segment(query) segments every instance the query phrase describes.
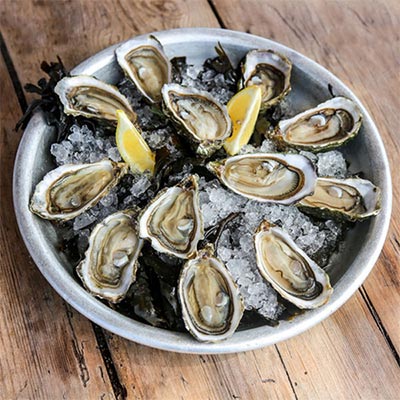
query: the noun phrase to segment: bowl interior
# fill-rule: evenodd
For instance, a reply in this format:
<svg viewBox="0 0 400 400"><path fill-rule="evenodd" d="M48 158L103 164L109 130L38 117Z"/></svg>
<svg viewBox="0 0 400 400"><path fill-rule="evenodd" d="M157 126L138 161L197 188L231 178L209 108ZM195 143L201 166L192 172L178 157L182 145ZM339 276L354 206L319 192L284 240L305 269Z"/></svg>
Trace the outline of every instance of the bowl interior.
<svg viewBox="0 0 400 400"><path fill-rule="evenodd" d="M284 321L276 328L265 326L254 328L250 323L247 329L237 332L231 339L219 344L198 343L188 335L151 327L118 314L90 296L73 278L71 265L59 250L57 235L52 224L30 214L27 206L35 185L40 181L45 173L55 167L48 149L54 139L54 132L45 124L42 115L35 114L24 134L15 164L14 188L15 206L20 229L29 250L39 268L53 286L65 299L86 316L107 329L129 339L152 346L170 350L186 352L210 353L240 351L271 344L305 330L329 315L350 297L366 277L376 260L384 241L390 214L390 180L386 156L378 133L364 108L360 105L364 115L364 122L359 135L347 145L340 149L350 163L349 169L354 173L362 172L363 176L381 187L384 194L382 204L384 209L379 216L355 225L347 234L342 251L334 256L328 271L335 289L334 294L329 304L317 310L307 312L291 322ZM351 91L335 77L317 64L295 52L274 42L247 34L213 29L184 29L156 33L169 57L186 56L189 63L200 64L207 58L216 56L214 46L219 42L236 65L251 48L270 48L285 54L293 61L292 88L290 99L294 114L311 107L331 97L328 84L332 86L335 95L344 95L359 103ZM85 61L73 70L72 74L89 74L111 83L116 83L122 75L113 56L113 46Z"/></svg>

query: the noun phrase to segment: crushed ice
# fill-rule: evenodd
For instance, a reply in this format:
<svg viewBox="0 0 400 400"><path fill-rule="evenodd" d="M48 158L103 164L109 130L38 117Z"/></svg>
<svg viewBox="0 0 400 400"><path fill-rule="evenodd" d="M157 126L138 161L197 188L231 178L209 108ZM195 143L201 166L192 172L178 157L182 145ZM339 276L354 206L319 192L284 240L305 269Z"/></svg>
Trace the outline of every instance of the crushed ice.
<svg viewBox="0 0 400 400"><path fill-rule="evenodd" d="M284 307L278 303L276 292L261 276L257 270L253 242L253 233L261 221L266 219L281 226L307 254L322 265L326 265L332 252L337 246L342 233L342 225L335 221L316 221L300 212L296 207L260 203L242 197L222 187L217 179L207 183L203 176L200 180L200 203L206 229L234 212L240 213L239 217L228 225L220 237L217 254L226 264L238 285L244 299L246 309L256 309L261 315L276 320ZM99 222L109 215L119 210L134 206L144 193L156 195L148 192L152 183L146 175L128 175L125 184L120 184L96 205L63 227L63 237L68 238L76 237L80 256L86 249L91 229ZM115 161L121 160L114 137L99 128L93 131L85 125L81 126L73 125L68 138L60 143L53 143L50 150L57 165L95 162L107 157ZM166 146L177 154L172 142L171 136L176 130L157 110L145 103L141 95L129 81L123 80L118 87L126 95L138 115L138 122L142 129L142 134L151 148L156 149ZM202 66L188 65L183 72L179 83L209 92L225 105L234 93L226 83L224 75L211 69L205 70ZM318 154L301 151L315 164L319 176L345 177L347 173L346 161L340 151L334 151ZM249 145L242 147L241 154L260 152L273 152L277 150L273 141L265 139L259 148ZM191 172L192 166L188 163L174 179L182 179Z"/></svg>

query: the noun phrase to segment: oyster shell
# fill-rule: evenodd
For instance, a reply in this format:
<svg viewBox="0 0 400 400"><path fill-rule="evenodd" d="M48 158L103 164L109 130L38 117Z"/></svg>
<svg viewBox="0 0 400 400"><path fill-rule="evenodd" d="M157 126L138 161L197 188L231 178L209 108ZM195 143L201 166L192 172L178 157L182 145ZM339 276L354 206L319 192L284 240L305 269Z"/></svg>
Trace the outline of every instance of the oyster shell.
<svg viewBox="0 0 400 400"><path fill-rule="evenodd" d="M222 161L210 162L207 166L210 171L214 172L221 181L231 190L245 197L263 202L286 204L291 204L310 194L314 191L315 182L317 177L313 164L308 158L301 155L293 154L257 153L259 154L248 154L230 157Z"/></svg>
<svg viewBox="0 0 400 400"><path fill-rule="evenodd" d="M110 160L106 159L99 162L90 164L66 164L55 169L46 174L41 182L36 187L30 203L30 210L42 218L52 220L69 220L79 215L93 206L103 197L107 195L111 188L115 186L121 178L128 170L128 166L123 163L116 163Z"/></svg>
<svg viewBox="0 0 400 400"><path fill-rule="evenodd" d="M304 198L297 204L302 210L319 216L332 217L342 217L349 220L361 220L378 214L380 210L380 205L381 193L380 189L367 180L356 178L344 179L322 178L318 178L313 195Z"/></svg>
<svg viewBox="0 0 400 400"><path fill-rule="evenodd" d="M58 82L54 90L57 94L64 107L64 113L72 115L90 118L104 119L113 122L117 122L116 111L120 109L124 111L132 122L136 121L137 117L125 96L120 93L117 88L91 76L79 75L80 76L65 77Z"/></svg>
<svg viewBox="0 0 400 400"><path fill-rule="evenodd" d="M257 265L261 274L273 287L280 295L301 309L313 309L321 306L327 302L332 294L333 290L330 284L329 276L312 260L301 250L284 230L275 226L267 221L263 221L260 225L255 234L255 242Z"/></svg>
<svg viewBox="0 0 400 400"><path fill-rule="evenodd" d="M288 94L291 89L290 82L292 63L287 57L272 50L252 50L248 52L242 65L242 78L239 85L239 89L253 85L259 86L262 90L262 98L261 109L265 110L275 105L279 102Z"/></svg>
<svg viewBox="0 0 400 400"><path fill-rule="evenodd" d="M214 249L212 245L207 245L204 249L200 250L194 259L188 260L181 271L178 287L178 294L182 309L182 316L187 329L198 341L213 342L223 340L231 336L238 326L242 317L244 308L243 301L236 285L232 277L223 262L214 256Z"/></svg>
<svg viewBox="0 0 400 400"><path fill-rule="evenodd" d="M139 238L136 231L136 221L134 218L137 212L133 210L125 210L112 214L106 218L93 229L89 239L89 246L85 254L85 258L77 267L77 272L85 287L91 294L114 303L121 301L126 295L136 276L137 262L143 243Z"/></svg>
<svg viewBox="0 0 400 400"><path fill-rule="evenodd" d="M342 145L356 136L361 126L362 116L360 111L354 102L344 97L335 97L323 103L312 109L303 112L289 119L280 121L272 136L284 145L311 151L326 151Z"/></svg>
<svg viewBox="0 0 400 400"><path fill-rule="evenodd" d="M232 123L225 106L221 105L216 99L206 92L191 88L187 88L177 84L169 84L163 86L162 91L165 113L182 128L184 132L195 145L197 153L204 156L208 156L221 147L225 139L230 136L232 129Z"/></svg>
<svg viewBox="0 0 400 400"><path fill-rule="evenodd" d="M152 103L159 103L162 99L161 90L163 85L169 83L172 77L171 64L169 60L164 53L161 43L153 36L149 36L144 43L143 40L131 41L121 45L115 51L116 57L119 64L126 74L134 83L143 95Z"/></svg>
<svg viewBox="0 0 400 400"><path fill-rule="evenodd" d="M144 210L140 218L139 225L139 229L140 237L149 239L154 249L160 252L170 254L180 258L188 258L196 251L198 241L203 238L204 230L203 225L203 221L199 205L197 175L191 175L175 186L162 190L158 194Z"/></svg>

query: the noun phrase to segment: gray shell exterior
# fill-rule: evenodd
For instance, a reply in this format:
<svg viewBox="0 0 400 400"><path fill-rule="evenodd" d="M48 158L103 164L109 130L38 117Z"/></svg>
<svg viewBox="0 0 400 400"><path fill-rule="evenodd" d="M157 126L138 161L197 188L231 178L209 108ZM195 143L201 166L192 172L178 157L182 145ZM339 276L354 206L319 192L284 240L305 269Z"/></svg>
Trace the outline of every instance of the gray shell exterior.
<svg viewBox="0 0 400 400"><path fill-rule="evenodd" d="M107 217L100 223L95 226L90 235L88 248L85 254L85 257L77 267L77 273L86 289L95 296L109 301L113 303L117 303L124 299L132 283L135 281L138 264L137 260L143 245L143 240L139 239L136 233L136 220L134 219L137 213L137 210L126 210L124 211L119 211ZM134 244L128 243L129 247L122 249L118 248L116 251L124 250L124 255L127 259L127 263L121 266L111 267L120 270L121 275L118 284L113 286L99 281L94 271L97 266L92 264L98 261L102 254L102 246L109 246L111 239L108 235L114 232L124 225L128 226L130 233L137 237ZM118 241L117 245L127 245L121 241ZM127 250L130 251L126 256ZM107 265L108 270L111 268Z"/></svg>
<svg viewBox="0 0 400 400"><path fill-rule="evenodd" d="M116 87L91 76L85 75L76 75L78 76L65 77L58 82L54 90L64 107L64 112L69 115L80 116L91 118L103 119L113 123L117 121L116 111L121 108L132 122L136 121L137 117L126 97L122 95ZM95 105L96 101L101 97L105 98L105 108L107 108L107 112L102 111L100 107ZM90 96L90 99L86 100L86 96ZM102 99L99 104L104 101Z"/></svg>
<svg viewBox="0 0 400 400"><path fill-rule="evenodd" d="M280 295L293 304L302 309L312 309L317 308L325 304L329 299L333 291L331 286L329 277L324 270L317 265L314 261L310 259L304 251L298 246L284 230L272 224L267 221L263 221L255 232L255 243L257 263L258 268L261 274L273 287ZM300 259L307 263L314 276L315 281L319 283L320 290L319 294L309 299L293 295L285 290L274 277L268 269L268 265L263 258L262 243L263 235L268 234L276 235L279 239L284 241ZM279 276L281 278L284 276L282 272Z"/></svg>
<svg viewBox="0 0 400 400"><path fill-rule="evenodd" d="M232 129L232 123L225 106L221 104L212 96L208 92L202 91L192 88L185 87L177 84L169 84L163 86L162 90L163 100L163 107L165 114L181 128L183 134L185 134L193 145L200 156L209 156L222 146L225 140L231 135ZM208 106L212 110L214 110L214 116L221 119L223 130L218 133L218 137L214 139L205 139L197 136L182 116L173 108L174 96L182 99L187 98L197 98Z"/></svg>
<svg viewBox="0 0 400 400"><path fill-rule="evenodd" d="M340 188L341 184L347 186L356 190L362 204L363 211L342 210L327 203L323 205L313 203L316 198L317 192L310 196L304 198L296 205L304 212L324 218L335 218L352 221L363 220L376 215L381 211L381 190L368 180L357 178L338 179L332 178L317 178L316 191L321 183L325 185L332 185L333 189ZM337 189L333 191L333 193L337 192Z"/></svg>
<svg viewBox="0 0 400 400"><path fill-rule="evenodd" d="M152 103L159 103L162 99L161 90L163 85L169 83L172 78L172 66L165 54L161 44L155 36L150 35L145 41L141 40L131 40L118 47L115 52L118 63L126 75L135 85L146 98ZM159 90L152 91L144 86L142 80L148 81L152 77L152 83L157 90L159 86ZM160 65L151 67L151 71L149 70L148 61L151 57ZM136 58L138 65L132 66L131 60ZM139 77L141 73L140 68L144 69L143 74L147 74L148 76ZM153 79L157 74L160 75L157 79ZM147 71L145 65L147 63Z"/></svg>
<svg viewBox="0 0 400 400"><path fill-rule="evenodd" d="M66 164L55 169L47 173L37 185L31 199L30 206L31 211L42 218L50 220L65 221L76 217L92 207L102 198L107 195L110 191L128 171L128 166L124 163L117 163L106 159L96 163L88 164ZM89 168L96 171L104 169L112 173L113 177L104 188L100 191L91 199L81 206L78 205L68 212L56 211L52 211L51 198L49 194L51 189L57 184L62 185L62 181L67 177L75 174L84 173ZM89 179L91 174L89 171Z"/></svg>
<svg viewBox="0 0 400 400"><path fill-rule="evenodd" d="M224 340L233 335L239 324L243 315L244 309L244 304L238 288L228 270L221 260L215 257L214 252L214 247L209 244L197 253L196 257L187 261L182 269L178 283L178 296L182 310L182 317L184 321L186 329L198 340L204 342L215 342ZM205 331L199 327L193 314L193 309L190 307L187 296L188 287L191 283L193 279L193 270L197 264L204 260L209 261L209 268L215 269L224 280L229 291L229 295L231 303L231 311L228 320L222 330L217 332Z"/></svg>
<svg viewBox="0 0 400 400"><path fill-rule="evenodd" d="M343 145L354 138L358 133L360 129L362 121L362 115L356 104L351 100L344 97L338 96L318 105L314 108L305 111L296 115L292 118L280 121L274 132L269 136L285 147L292 147L313 152L317 152L328 151ZM336 139L334 138L330 141L326 141L322 143L311 143L305 144L293 143L288 137L287 133L291 126L301 119L310 117L319 113L324 109L343 110L347 112L351 116L353 123L351 129L346 134L341 137Z"/></svg>

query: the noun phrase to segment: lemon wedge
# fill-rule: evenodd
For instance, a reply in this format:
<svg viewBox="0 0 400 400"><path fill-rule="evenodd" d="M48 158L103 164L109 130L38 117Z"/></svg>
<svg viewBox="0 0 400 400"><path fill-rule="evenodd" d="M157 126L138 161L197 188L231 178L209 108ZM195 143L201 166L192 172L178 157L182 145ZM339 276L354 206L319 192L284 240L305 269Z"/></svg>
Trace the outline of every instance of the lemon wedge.
<svg viewBox="0 0 400 400"><path fill-rule="evenodd" d="M231 98L227 105L228 113L232 121L232 135L225 141L224 146L226 152L230 155L238 154L242 147L247 144L254 130L261 104L262 94L260 87L256 86L250 86L240 91Z"/></svg>
<svg viewBox="0 0 400 400"><path fill-rule="evenodd" d="M117 116L116 143L121 156L126 163L128 163L133 172L140 172L142 173L147 170L153 174L155 166L155 155L151 150L139 131L129 119L125 112L121 110L116 111Z"/></svg>

